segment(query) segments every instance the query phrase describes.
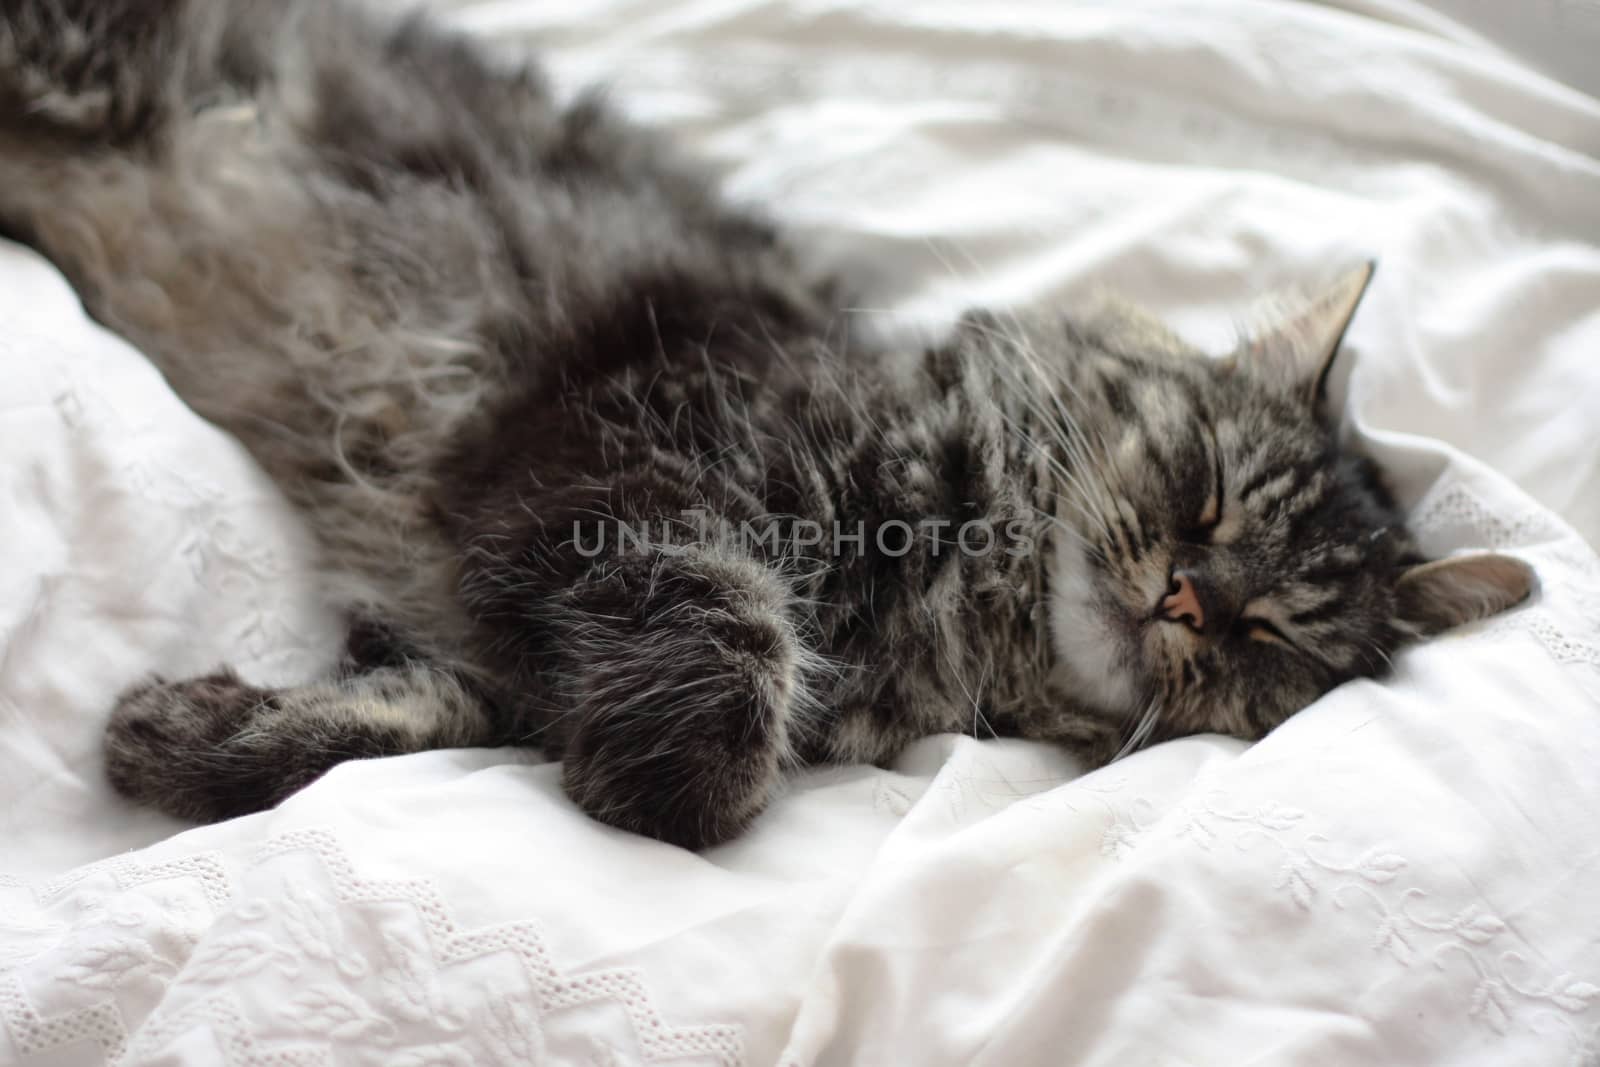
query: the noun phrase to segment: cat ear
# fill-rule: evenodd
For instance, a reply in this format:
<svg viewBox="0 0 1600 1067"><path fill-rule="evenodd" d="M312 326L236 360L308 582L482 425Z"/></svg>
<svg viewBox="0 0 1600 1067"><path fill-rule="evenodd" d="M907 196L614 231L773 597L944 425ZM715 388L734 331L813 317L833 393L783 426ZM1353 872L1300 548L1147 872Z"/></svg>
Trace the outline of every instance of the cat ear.
<svg viewBox="0 0 1600 1067"><path fill-rule="evenodd" d="M1311 406L1321 401L1328 374L1341 341L1374 272L1376 263L1367 262L1338 276L1333 282L1313 292L1298 290L1275 294L1263 301L1262 324L1230 360L1232 364L1274 388L1301 396Z"/></svg>
<svg viewBox="0 0 1600 1067"><path fill-rule="evenodd" d="M1396 588L1396 617L1401 626L1419 636L1430 636L1466 623L1491 617L1516 605L1531 595L1537 584L1535 572L1525 563L1515 558L1497 554L1475 554L1448 558L1411 567L1402 572Z"/></svg>

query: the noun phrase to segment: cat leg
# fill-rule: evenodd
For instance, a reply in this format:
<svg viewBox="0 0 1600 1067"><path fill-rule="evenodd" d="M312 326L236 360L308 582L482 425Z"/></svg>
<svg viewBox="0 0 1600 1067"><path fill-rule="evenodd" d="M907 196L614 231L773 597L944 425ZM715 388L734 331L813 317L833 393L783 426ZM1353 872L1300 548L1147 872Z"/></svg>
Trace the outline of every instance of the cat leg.
<svg viewBox="0 0 1600 1067"><path fill-rule="evenodd" d="M688 848L705 848L735 836L765 807L795 746L807 656L793 626L789 590L773 572L746 558L705 546L644 548L607 559L564 595L552 633L561 647L555 690L561 705L546 748L564 760L564 786L578 805L600 821Z"/></svg>
<svg viewBox="0 0 1600 1067"><path fill-rule="evenodd" d="M1136 735L1138 723L1122 723L1074 708L1051 705L1039 708L1031 714L1022 715L1008 725L1020 736L1056 745L1064 749L1081 762L1087 771L1107 765L1126 750L1131 751L1149 741Z"/></svg>
<svg viewBox="0 0 1600 1067"><path fill-rule="evenodd" d="M277 689L251 686L229 670L176 682L156 680L124 692L112 714L103 746L108 775L115 789L130 798L180 818L211 822L266 809L306 786L340 762L428 750L500 743L489 709L479 696L449 673L412 663L340 676L323 682Z"/></svg>

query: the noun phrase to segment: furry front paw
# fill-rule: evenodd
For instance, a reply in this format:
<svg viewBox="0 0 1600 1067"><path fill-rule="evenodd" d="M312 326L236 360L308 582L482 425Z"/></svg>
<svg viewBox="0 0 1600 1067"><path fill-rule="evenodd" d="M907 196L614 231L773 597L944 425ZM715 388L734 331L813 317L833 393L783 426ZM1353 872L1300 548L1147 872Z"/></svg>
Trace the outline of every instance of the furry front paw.
<svg viewBox="0 0 1600 1067"><path fill-rule="evenodd" d="M233 671L224 670L205 676L173 682L157 678L123 692L112 712L103 744L107 775L115 790L129 798L181 818L212 822L254 809L234 788L223 753L228 740L247 728L253 716L271 704L272 692L245 684Z"/></svg>
<svg viewBox="0 0 1600 1067"><path fill-rule="evenodd" d="M741 832L766 806L791 748L792 709L800 698L802 649L784 612L780 587L756 570L687 554L658 561L636 583L623 567L613 572L605 586L589 589L591 617L610 624L585 626L568 682L569 711L563 716L564 787L581 808L602 822L694 850L722 843Z"/></svg>
<svg viewBox="0 0 1600 1067"><path fill-rule="evenodd" d="M748 678L731 677L691 659L630 682L631 697L615 692L575 710L581 721L564 754L563 786L576 803L591 816L603 822L695 851L720 844L741 833L765 807L780 774L780 747L774 735L785 710L771 702L770 689Z"/></svg>

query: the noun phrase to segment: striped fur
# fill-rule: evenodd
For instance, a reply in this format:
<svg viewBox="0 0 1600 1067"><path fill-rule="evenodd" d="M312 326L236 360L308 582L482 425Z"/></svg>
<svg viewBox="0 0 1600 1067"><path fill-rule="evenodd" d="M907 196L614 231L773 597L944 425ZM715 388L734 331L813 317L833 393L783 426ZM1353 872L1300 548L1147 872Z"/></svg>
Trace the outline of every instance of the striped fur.
<svg viewBox="0 0 1600 1067"><path fill-rule="evenodd" d="M769 224L723 204L696 171L589 100L558 108L535 71L498 63L432 27L311 0L0 0L0 225L54 259L98 319L142 347L195 409L237 435L299 506L321 542L324 588L352 623L348 654L336 676L280 691L255 688L229 672L131 688L113 713L105 748L113 784L133 798L190 818L221 818L273 804L340 760L451 745L528 744L565 758L565 784L578 805L610 824L695 848L729 839L762 810L786 767L823 760L886 760L910 739L943 730L1052 739L1099 764L1142 742L1209 729L1255 738L1344 679L1378 673L1400 641L1510 606L1531 588L1526 567L1497 557L1423 567L1373 468L1340 446L1317 398L1334 341L1320 315L1294 314L1226 362L1203 359L1146 316L1113 306L1089 317L968 315L945 342L923 353L841 347L834 286L807 277ZM589 552L578 530L622 522L639 533ZM900 525L916 536L899 552L875 536ZM963 549L969 527L998 538L984 553Z"/></svg>

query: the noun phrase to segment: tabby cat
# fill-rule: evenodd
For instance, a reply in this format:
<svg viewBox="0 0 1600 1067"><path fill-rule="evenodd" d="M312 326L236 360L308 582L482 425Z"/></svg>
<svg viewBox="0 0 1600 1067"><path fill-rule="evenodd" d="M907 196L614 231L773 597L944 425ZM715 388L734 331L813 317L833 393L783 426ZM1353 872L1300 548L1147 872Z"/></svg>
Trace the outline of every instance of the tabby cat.
<svg viewBox="0 0 1600 1067"><path fill-rule="evenodd" d="M1372 465L1340 445L1322 397L1328 365L1370 271L1355 270L1223 360L1205 358L1147 316L1112 302L1085 316L970 314L927 351L838 344L839 287L808 275L770 224L721 200L706 177L589 98L561 107L536 73L429 25L321 0L0 0L0 226L54 260L96 318L143 349L196 411L238 436L302 511L318 536L327 591L350 624L342 666L310 684L264 689L224 668L202 678L147 680L119 698L104 744L109 778L123 794L181 817L216 820L269 807L341 761L449 746L530 745L560 759L571 799L605 823L696 849L728 840L761 812L786 768L822 761L885 761L910 740L941 730L1021 736L1065 744L1094 766L1142 744L1207 730L1256 739L1342 681L1380 673L1399 644L1514 606L1534 584L1526 565L1496 554L1423 562Z"/></svg>

